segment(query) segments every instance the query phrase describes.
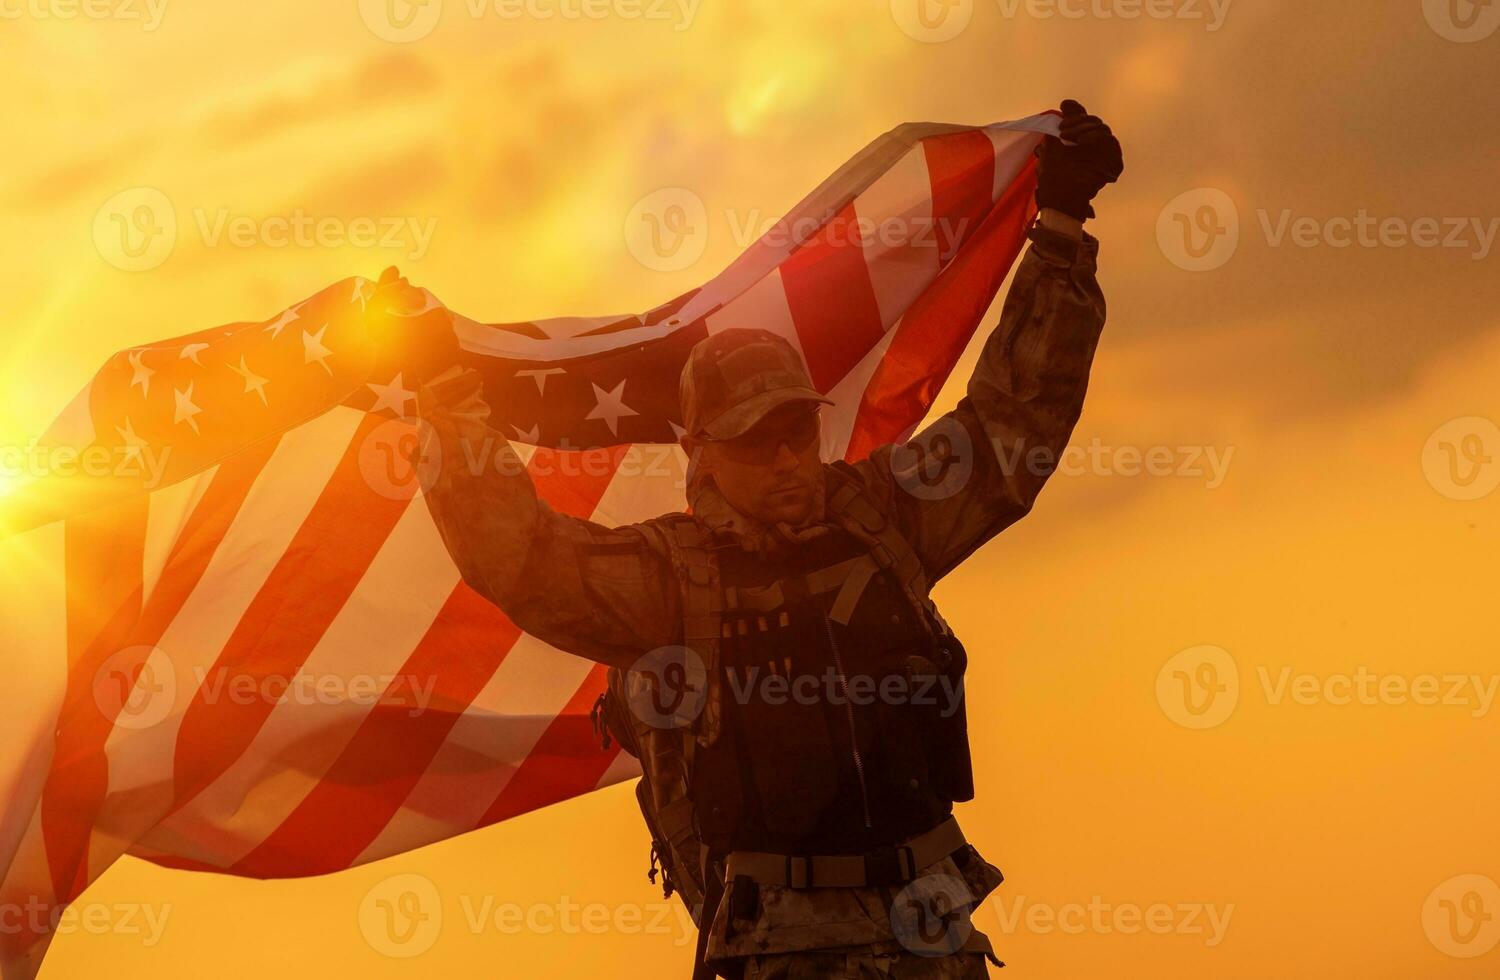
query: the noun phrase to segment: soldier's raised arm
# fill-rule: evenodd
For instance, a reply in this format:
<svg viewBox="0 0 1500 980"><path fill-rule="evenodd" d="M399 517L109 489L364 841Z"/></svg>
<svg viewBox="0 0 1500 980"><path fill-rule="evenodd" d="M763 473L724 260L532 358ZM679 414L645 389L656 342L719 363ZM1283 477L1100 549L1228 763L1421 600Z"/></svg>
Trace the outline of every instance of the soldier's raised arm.
<svg viewBox="0 0 1500 980"><path fill-rule="evenodd" d="M628 667L644 652L676 641L681 626L680 601L673 569L638 530L612 528L558 512L541 500L522 460L502 434L487 424L490 410L482 395L480 375L472 369L453 368L433 379L418 392L426 459L436 460L435 472L427 475L426 501L437 526L467 585L502 609L519 627L561 649L613 666Z"/></svg>
<svg viewBox="0 0 1500 980"><path fill-rule="evenodd" d="M1105 320L1105 301L1096 279L1098 241L1082 230L1083 220L1094 216L1090 201L1123 171L1120 146L1107 125L1074 102L1063 103L1062 140L1051 137L1041 150L1041 171L1037 196L1041 215L1004 305L1000 322L987 340L965 396L955 410L936 421L904 445L882 447L857 467L869 487L895 515L923 562L930 581L936 581L1000 531L1028 513L1066 446L1081 412L1092 360Z"/></svg>

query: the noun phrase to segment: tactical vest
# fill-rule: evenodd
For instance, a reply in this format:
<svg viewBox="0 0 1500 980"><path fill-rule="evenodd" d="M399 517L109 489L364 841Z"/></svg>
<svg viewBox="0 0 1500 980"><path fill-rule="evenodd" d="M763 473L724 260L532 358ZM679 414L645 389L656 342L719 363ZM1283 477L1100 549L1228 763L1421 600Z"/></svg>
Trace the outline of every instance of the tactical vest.
<svg viewBox="0 0 1500 980"><path fill-rule="evenodd" d="M703 686L690 717L674 724L631 708L665 683L656 672L612 670L594 714L606 747L612 738L643 763L636 794L652 837L651 881L661 865L665 895L677 891L696 916L704 900L706 877L723 873L719 863L733 849L790 854L861 854L928 831L973 793L962 685L967 656L928 598L928 581L917 554L867 495L853 468L835 463L827 505L830 532L783 556L769 557L716 546L708 530L688 515L676 515L638 528L670 562L682 585L685 649L701 667L695 674Z"/></svg>

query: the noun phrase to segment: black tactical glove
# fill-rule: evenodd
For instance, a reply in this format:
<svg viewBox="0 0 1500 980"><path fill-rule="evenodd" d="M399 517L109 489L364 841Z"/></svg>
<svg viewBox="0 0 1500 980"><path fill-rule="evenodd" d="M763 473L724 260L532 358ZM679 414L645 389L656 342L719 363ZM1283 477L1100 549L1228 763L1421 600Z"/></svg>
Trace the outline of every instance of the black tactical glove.
<svg viewBox="0 0 1500 980"><path fill-rule="evenodd" d="M447 314L440 306L421 314L427 303L427 297L421 290L414 287L393 267L385 270L367 307L366 318L370 337L375 347L375 361L387 371L401 371L406 382L423 384L461 362L461 351Z"/></svg>
<svg viewBox="0 0 1500 980"><path fill-rule="evenodd" d="M1106 185L1115 182L1120 176L1124 168L1121 145L1108 126L1097 116L1089 115L1080 103L1066 99L1062 104L1061 139L1049 136L1037 151L1039 158L1039 182L1036 197L1039 208L1051 208L1082 221L1095 216L1091 202Z"/></svg>

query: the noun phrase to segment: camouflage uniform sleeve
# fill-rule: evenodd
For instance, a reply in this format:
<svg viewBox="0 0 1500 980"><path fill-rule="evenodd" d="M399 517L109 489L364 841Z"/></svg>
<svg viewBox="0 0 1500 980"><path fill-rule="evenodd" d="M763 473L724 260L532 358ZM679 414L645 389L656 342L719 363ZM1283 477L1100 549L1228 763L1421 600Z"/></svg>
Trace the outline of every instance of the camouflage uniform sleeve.
<svg viewBox="0 0 1500 980"><path fill-rule="evenodd" d="M935 583L992 537L1028 513L1066 446L1081 412L1091 365L1105 319L1105 300L1096 280L1097 240L1087 235L1080 241L1038 225L1004 305L1001 321L987 340L966 394L954 411L935 421L904 445L882 447L857 466L868 487L897 520L922 561L930 581Z"/></svg>
<svg viewBox="0 0 1500 980"><path fill-rule="evenodd" d="M539 498L526 467L504 436L487 424L489 408L482 398L478 372L452 370L420 390L425 498L436 525L466 584L504 611L519 627L560 649L612 666L628 667L645 651L676 642L681 633L680 594L668 558L651 543L654 532L648 526L611 528L557 512Z"/></svg>

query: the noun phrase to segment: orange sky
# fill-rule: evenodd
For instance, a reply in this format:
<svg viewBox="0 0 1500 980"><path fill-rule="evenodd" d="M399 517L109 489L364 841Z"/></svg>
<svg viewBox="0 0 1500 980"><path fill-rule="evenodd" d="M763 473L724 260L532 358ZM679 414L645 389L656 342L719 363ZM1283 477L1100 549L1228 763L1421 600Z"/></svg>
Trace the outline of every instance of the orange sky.
<svg viewBox="0 0 1500 980"><path fill-rule="evenodd" d="M0 184L6 304L0 359L0 446L26 445L115 350L220 323L265 317L337 279L397 265L456 310L485 321L642 310L706 280L742 249L741 228L776 217L875 135L905 120L983 123L1033 113L1072 95L1109 119L1126 142L1127 176L1100 201L1101 276L1111 313L1076 442L1082 464L1056 476L1034 513L941 584L937 598L972 652L971 722L980 798L960 811L969 834L1010 879L978 917L1017 976L1039 978L1496 977L1500 948L1466 959L1500 934L1500 895L1472 875L1500 881L1500 721L1494 591L1500 493L1464 500L1500 480L1500 429L1500 408L1499 256L1500 31L1478 38L1500 15L1454 0L1343 3L1080 0L1049 2L957 0L921 24L911 0L616 0L604 19L568 16L582 0L531 0L472 18L467 0L448 0L429 35L406 44L379 37L380 3L218 5L110 0L110 18L65 17L63 0L0 0L0 117L11 151ZM646 844L628 787L617 788L442 845L324 879L259 883L120 862L84 895L83 905L108 910L147 903L165 928L77 928L54 943L42 978L684 976L691 945L676 908L645 882ZM708 205L703 257L676 272L643 267L622 232L635 203L662 187L689 187ZM411 221L396 247L238 245L210 234L218 220L298 215ZM179 237L168 259L143 273L122 271L105 202L138 186L158 189L176 209ZM437 898L432 947L408 959L369 939L368 903L415 881ZM1185 710L1176 669L1197 678L1202 646L1221 649L1216 727ZM1438 904L1474 892L1494 918L1465 946ZM1217 200L1206 226L1239 231L1199 260L1178 226ZM1158 903L1172 908L1168 935L1128 926ZM1133 455L1159 448L1168 473L1131 475ZM1427 675L1439 682L1436 704L1417 703ZM958 399L967 360L938 408ZM1147 7L1184 16L1124 18ZM514 904L531 929L495 912Z"/></svg>

